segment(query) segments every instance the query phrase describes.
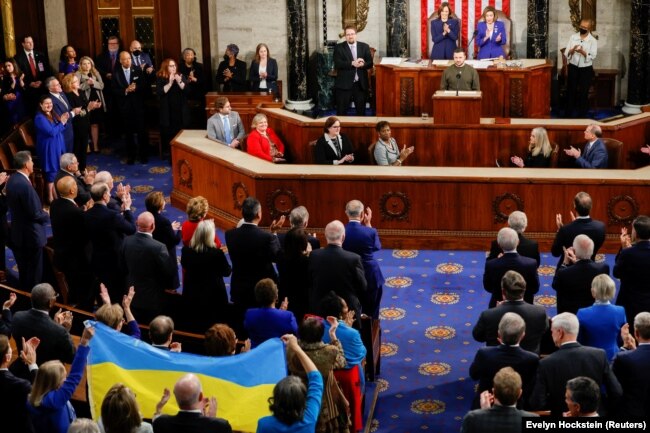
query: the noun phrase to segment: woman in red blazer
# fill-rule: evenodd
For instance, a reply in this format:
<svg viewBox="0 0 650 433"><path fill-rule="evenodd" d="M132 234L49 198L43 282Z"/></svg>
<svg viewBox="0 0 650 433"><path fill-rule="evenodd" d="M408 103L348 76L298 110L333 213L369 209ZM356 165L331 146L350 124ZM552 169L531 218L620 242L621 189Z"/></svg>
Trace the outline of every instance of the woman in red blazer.
<svg viewBox="0 0 650 433"><path fill-rule="evenodd" d="M287 162L284 158L284 145L274 131L268 127L268 122L267 117L263 114L259 113L253 117L251 125L253 129L246 140L246 147L248 153L271 162L278 163Z"/></svg>

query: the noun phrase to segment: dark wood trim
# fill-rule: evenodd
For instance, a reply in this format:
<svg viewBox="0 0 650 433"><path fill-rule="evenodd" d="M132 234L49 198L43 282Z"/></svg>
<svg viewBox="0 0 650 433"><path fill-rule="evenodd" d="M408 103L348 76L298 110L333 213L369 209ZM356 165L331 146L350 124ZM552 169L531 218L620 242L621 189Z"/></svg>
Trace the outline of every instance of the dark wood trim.
<svg viewBox="0 0 650 433"><path fill-rule="evenodd" d="M156 36L156 56L157 54L156 68L160 65L165 58L170 58L179 61L182 49L180 39L180 25L179 0L156 0L155 7L155 22L157 27Z"/></svg>
<svg viewBox="0 0 650 433"><path fill-rule="evenodd" d="M65 8L67 32L67 38L69 42L75 49L77 53L77 61L83 56L89 56L93 59L96 54L95 33L93 29L93 25L94 21L92 12L91 3L84 0L65 0Z"/></svg>
<svg viewBox="0 0 650 433"><path fill-rule="evenodd" d="M31 35L34 41L34 46L35 50L40 51L49 55L48 51L46 27L44 7L44 3L41 1L12 0L15 40L16 38L16 51L22 50L22 41L24 36ZM50 63L54 59L49 59Z"/></svg>

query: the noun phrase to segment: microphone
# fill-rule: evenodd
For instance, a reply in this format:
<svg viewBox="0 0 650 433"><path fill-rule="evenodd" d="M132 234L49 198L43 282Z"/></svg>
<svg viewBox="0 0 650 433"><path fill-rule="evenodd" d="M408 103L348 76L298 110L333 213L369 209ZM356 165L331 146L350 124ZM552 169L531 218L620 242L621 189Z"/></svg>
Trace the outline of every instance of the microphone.
<svg viewBox="0 0 650 433"><path fill-rule="evenodd" d="M461 72L463 71L459 71L456 75L457 82L456 89L456 96L459 96L459 84L461 76Z"/></svg>
<svg viewBox="0 0 650 433"><path fill-rule="evenodd" d="M473 35L469 41L467 45L469 51L469 47L475 38L478 34L478 30L474 30Z"/></svg>

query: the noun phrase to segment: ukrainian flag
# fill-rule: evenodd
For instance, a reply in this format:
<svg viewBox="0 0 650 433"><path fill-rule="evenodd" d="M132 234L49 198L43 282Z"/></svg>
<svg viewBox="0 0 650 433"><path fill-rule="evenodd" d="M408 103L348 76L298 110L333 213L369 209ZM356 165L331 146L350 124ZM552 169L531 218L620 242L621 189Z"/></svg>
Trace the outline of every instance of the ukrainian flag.
<svg viewBox="0 0 650 433"><path fill-rule="evenodd" d="M202 383L204 397L216 396L217 401L217 416L229 421L234 431L255 432L259 418L269 415L268 399L272 394L274 385L286 375L286 366L284 345L280 339L271 339L247 353L226 357L212 357L164 351L114 330L100 323L91 323L95 326L95 336L90 342L91 349L87 369L90 405L94 420L101 415L101 404L107 391L116 383L123 383L134 391L143 416L151 419L165 387L172 390L176 381L186 373L195 373ZM162 412L176 415L178 408L173 395Z"/></svg>

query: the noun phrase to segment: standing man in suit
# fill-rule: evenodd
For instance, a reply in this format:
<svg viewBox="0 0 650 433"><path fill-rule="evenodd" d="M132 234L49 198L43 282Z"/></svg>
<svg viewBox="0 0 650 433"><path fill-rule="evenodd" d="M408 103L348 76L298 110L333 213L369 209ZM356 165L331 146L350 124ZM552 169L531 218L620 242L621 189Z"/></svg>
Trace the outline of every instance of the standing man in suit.
<svg viewBox="0 0 650 433"><path fill-rule="evenodd" d="M556 214L556 222L558 230L551 249L553 257L560 257L557 265L558 269L564 261L564 250L572 246L576 236L580 234L586 234L594 243L594 250L591 259L594 260L598 251L603 244L605 239L606 231L605 224L590 217L590 212L592 208L592 200L589 194L585 192L578 192L574 198L574 206L577 216L570 212L572 222L563 226L562 217L560 213Z"/></svg>
<svg viewBox="0 0 650 433"><path fill-rule="evenodd" d="M177 272L177 268L172 268L167 249L163 243L153 239L153 232L155 228L154 217L150 212L142 212L137 219L137 233L127 237L123 242L121 255L123 268L126 272L127 278L127 287L133 286L137 294L132 303L132 308L137 318L145 323L157 316L166 312L165 297L165 289L171 289L173 272Z"/></svg>
<svg viewBox="0 0 650 433"><path fill-rule="evenodd" d="M80 113L82 107L73 108L67 97L63 91L59 80L54 77L49 77L45 80L44 84L51 97L53 104L53 112L59 117L61 117L63 113L69 113L71 119ZM68 124L66 124L63 134L67 154L73 152L74 137L73 132L72 121Z"/></svg>
<svg viewBox="0 0 650 433"><path fill-rule="evenodd" d="M539 267L540 261L540 256L538 242L534 240L526 238L523 234L527 226L527 217L525 213L520 211L513 211L508 218L508 226L517 232L519 242L517 246L517 251L521 256L534 259ZM486 260L492 260L498 258L504 251L499 247L497 239L494 239L491 244L489 255Z"/></svg>
<svg viewBox="0 0 650 433"><path fill-rule="evenodd" d="M142 51L141 43L137 40L133 40L130 45L130 52L132 59L132 65L136 68L140 69L143 73L149 83L153 82L155 77L155 66L149 54Z"/></svg>
<svg viewBox="0 0 650 433"><path fill-rule="evenodd" d="M126 135L125 142L127 149L127 162L130 166L135 163L136 156L139 156L140 162L144 164L148 162L148 154L145 122L144 97L148 83L143 77L141 68L132 67L131 55L124 50L119 56L120 66L115 67L112 83L112 89L116 107L119 112L123 131ZM137 134L137 141L134 141L134 134Z"/></svg>
<svg viewBox="0 0 650 433"><path fill-rule="evenodd" d="M88 207L91 205L90 188L94 182L96 173L95 171L86 171L85 169L83 175L79 170L79 163L77 158L74 153L64 153L60 158L60 169L54 180L55 186L62 177L70 177L77 183L77 193L75 199L75 203L80 207Z"/></svg>
<svg viewBox="0 0 650 433"><path fill-rule="evenodd" d="M45 93L46 89L44 85L45 78L52 76L52 73L47 56L43 53L34 50L34 42L32 36L26 35L22 40L22 49L18 49L15 56L15 60L20 69L24 73L25 95L25 104L30 114L34 114L40 96Z"/></svg>
<svg viewBox="0 0 650 433"><path fill-rule="evenodd" d="M345 227L340 221L336 220L326 224L325 235L328 245L324 248L311 253L309 259L309 271L313 282L309 300L311 311L317 311L320 300L332 291L345 300L349 308L355 311L355 328L360 329L361 304L359 300L363 298L367 288L367 283L361 258L358 254L344 250L342 246L345 240Z"/></svg>
<svg viewBox="0 0 650 433"><path fill-rule="evenodd" d="M26 404L28 395L31 391L31 385L38 371L38 366L36 363L36 348L39 342L37 338L27 341L19 355L23 363L28 366L30 373L30 380L26 380L15 376L8 369L13 355L11 346L8 337L4 335L0 335L0 417L2 417L2 425L3 429L9 432L26 433L32 431Z"/></svg>
<svg viewBox="0 0 650 433"><path fill-rule="evenodd" d="M634 319L634 335L638 343L638 348L619 352L614 359L612 366L613 371L621 384L623 391L623 395L620 401L619 408L616 414L622 418L646 418L650 412L650 370L648 366L650 362L650 312L640 312Z"/></svg>
<svg viewBox="0 0 650 433"><path fill-rule="evenodd" d="M625 307L627 320L630 324L639 312L650 311L650 276L648 270L648 264L650 264L650 217L641 215L634 219L631 237L625 228L622 229L621 240L622 247L616 257L613 272L614 277L620 279L620 288L616 304Z"/></svg>
<svg viewBox="0 0 650 433"><path fill-rule="evenodd" d="M365 115L366 100L369 89L367 70L373 68L373 61L369 46L362 42L357 41L357 34L355 26L349 25L345 27L345 41L336 45L333 56L334 61L334 65L337 71L335 83L335 96L337 108L337 115L342 116L346 115L352 99L355 103L356 115L361 116Z"/></svg>
<svg viewBox="0 0 650 433"><path fill-rule="evenodd" d="M345 212L349 220L345 227L345 236L342 248L357 254L361 257L367 284L367 289L361 300L363 310L367 315L379 319L379 311L385 280L378 262L374 258L373 253L382 249L376 228L371 227L372 210L368 207L364 208L363 203L358 200L352 200L346 204Z"/></svg>
<svg viewBox="0 0 650 433"><path fill-rule="evenodd" d="M526 282L526 290L524 297L526 302L533 304L534 296L539 291L539 278L537 272L537 262L533 259L521 256L517 251L517 247L519 240L517 232L510 228L502 228L498 233L497 240L498 244L505 253L500 257L493 260L486 261L483 279L483 284L484 288L487 292L492 294L489 304L490 308L494 307L498 301L502 300L501 287L501 280L506 272L512 270L516 271L522 275Z"/></svg>
<svg viewBox="0 0 650 433"><path fill-rule="evenodd" d="M173 433L177 432L194 433L231 433L232 429L228 421L224 419L216 417L217 411L217 403L214 397L209 398L209 404L205 406L201 383L195 374L186 374L177 381L173 391L179 410L178 415L160 415L160 411L169 398L168 391L163 394L162 405L157 406L154 416L153 426L155 433Z"/></svg>
<svg viewBox="0 0 650 433"><path fill-rule="evenodd" d="M461 428L461 433L482 433L505 432L520 432L522 428L523 417L537 417L537 414L532 413L517 409L516 404L522 393L522 381L520 375L510 367L504 367L494 376L492 393L485 391L481 392L480 401L481 409L473 410L465 415Z"/></svg>
<svg viewBox="0 0 650 433"><path fill-rule="evenodd" d="M112 88L112 80L115 68L120 66L119 56L120 46L120 41L118 37L114 35L108 37L106 49L96 57L95 62L96 67L100 73L105 87L107 90ZM107 111L106 112L106 130L112 138L118 138L121 130L118 111L116 109L112 92L108 91L103 93Z"/></svg>
<svg viewBox="0 0 650 433"><path fill-rule="evenodd" d="M593 278L601 274L609 274L609 265L605 263L596 263L591 258L593 253L594 243L587 235L582 234L575 237L572 247L566 250L562 265L557 269L551 286L557 293L557 313L568 312L576 314L579 309L589 307L593 304L594 298L591 291Z"/></svg>
<svg viewBox="0 0 650 433"><path fill-rule="evenodd" d="M303 228L306 232L309 219L309 213L305 206L299 206L293 209L292 209L289 215L289 220L291 229ZM312 251L320 249L321 245L319 239L316 237L307 233L307 239ZM286 233L278 233L278 237L281 247L284 248L284 242Z"/></svg>
<svg viewBox="0 0 650 433"><path fill-rule="evenodd" d="M579 345L577 341L579 330L579 322L576 316L570 313L561 313L552 319L551 331L553 340L558 350L540 361L535 386L531 397L530 406L536 410L551 409L551 416L560 417L568 410L565 399L565 389L567 381L579 376L585 376L595 380L598 385L606 390L607 399L602 398L600 402L616 403L622 394L621 385L611 371L606 352L602 349Z"/></svg>
<svg viewBox="0 0 650 433"><path fill-rule="evenodd" d="M600 138L602 137L602 132L601 127L595 124L591 124L584 130L584 137L587 141L583 155L579 148L575 148L572 146L568 149L564 150L567 155L575 158L576 165L581 168L590 168L595 169L604 168L608 168L608 153L605 145Z"/></svg>
<svg viewBox="0 0 650 433"><path fill-rule="evenodd" d="M42 282L43 264L43 248L46 243L46 232L45 227L49 220L49 216L43 209L39 198L31 183L29 177L33 172L33 162L29 151L20 151L15 154L14 159L15 174L10 177L6 187L7 203L11 216L12 224L10 232L11 247L13 251L19 271L19 286L22 290L29 291L38 283Z"/></svg>
<svg viewBox="0 0 650 433"><path fill-rule="evenodd" d="M236 111L232 111L230 102L225 96L221 96L216 99L215 103L216 113L207 120L207 132L209 138L220 141L226 144L230 147L235 148L239 147L240 141L244 138L245 130L240 117Z"/></svg>
<svg viewBox="0 0 650 433"><path fill-rule="evenodd" d="M473 338L479 342L486 342L487 346L496 346L500 344L498 337L498 327L501 319L507 312L514 312L523 318L526 325L526 332L520 344L523 349L538 354L540 353L540 345L542 337L548 329L548 319L545 308L539 305L534 305L524 302L524 293L526 289L526 283L523 277L517 271L508 271L501 280L502 294L504 302L495 307L481 312L478 320L472 331Z"/></svg>

